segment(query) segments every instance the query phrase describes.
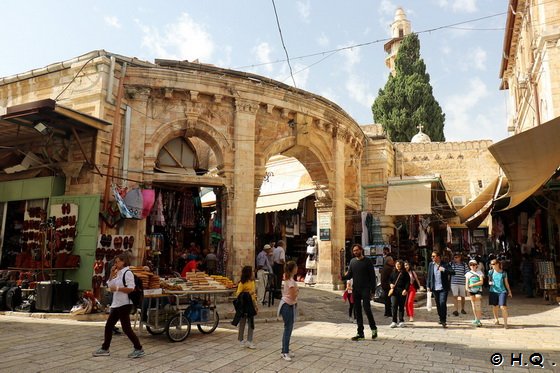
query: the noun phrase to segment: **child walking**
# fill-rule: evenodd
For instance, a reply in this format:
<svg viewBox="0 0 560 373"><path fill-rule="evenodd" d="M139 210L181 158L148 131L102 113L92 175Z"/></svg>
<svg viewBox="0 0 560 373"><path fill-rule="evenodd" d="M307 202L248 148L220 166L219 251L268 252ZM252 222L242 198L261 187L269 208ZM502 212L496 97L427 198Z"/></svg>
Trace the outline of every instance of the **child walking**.
<svg viewBox="0 0 560 373"><path fill-rule="evenodd" d="M290 261L286 263L285 270L285 279L282 293L282 297L279 306L278 313L281 314L284 321L284 331L282 341L282 347L281 358L287 361L291 361L293 356L289 351L289 344L295 321L297 312L297 299L299 290L294 277L297 273L298 267L294 261Z"/></svg>
<svg viewBox="0 0 560 373"><path fill-rule="evenodd" d="M236 300L235 305L236 313L231 325L238 326L238 340L241 346L251 349L257 348L253 342L254 322L254 317L257 313L256 287L253 274L253 270L251 266L246 266L242 268L241 277L236 293L235 292ZM245 341L244 337L245 325L247 325L247 338Z"/></svg>
<svg viewBox="0 0 560 373"><path fill-rule="evenodd" d="M474 316L473 325L480 327L482 326L480 319L482 314L481 308L482 288L484 277L483 273L477 270L478 264L476 260L472 259L469 262L469 266L470 270L465 274L466 282L466 287L467 291L470 295L471 302Z"/></svg>
<svg viewBox="0 0 560 373"><path fill-rule="evenodd" d="M349 307L348 311L348 315L349 321L353 323L355 320L354 305L354 301L353 297L352 290L353 279L351 279L346 281L346 289L343 295L343 297L344 301L348 301Z"/></svg>

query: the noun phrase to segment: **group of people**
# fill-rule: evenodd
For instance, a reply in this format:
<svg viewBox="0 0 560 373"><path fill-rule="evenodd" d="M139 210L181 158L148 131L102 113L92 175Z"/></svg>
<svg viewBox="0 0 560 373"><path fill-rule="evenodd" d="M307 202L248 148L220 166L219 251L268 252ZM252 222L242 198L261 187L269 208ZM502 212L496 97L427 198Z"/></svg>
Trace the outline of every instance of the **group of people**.
<svg viewBox="0 0 560 373"><path fill-rule="evenodd" d="M281 290L281 298L277 313L282 316L284 323L284 330L282 340L281 358L290 362L294 356L289 349L290 340L297 314L297 301L299 289L295 279L298 269L297 264L293 261L289 261L284 264L274 261L272 266L268 258L285 260L285 253L279 253L276 257L271 247L268 243L257 257L257 278L259 278L259 288L263 292L257 291L252 266L244 266L241 273L241 279L236 290L234 304L236 313L231 325L238 326L238 340L241 347L252 349L257 348L253 341L254 319L258 312L258 304L264 294L264 283L261 289L261 282L266 281L265 273L274 271L275 284L282 284L282 278L284 281ZM275 251L283 250L284 242L278 241ZM247 324L247 338L245 339L245 328Z"/></svg>
<svg viewBox="0 0 560 373"><path fill-rule="evenodd" d="M432 260L427 268L426 287L429 298L433 294L440 323L443 328L447 328L447 303L448 293L452 291L455 301L455 309L452 315L459 316L459 309L465 315L464 303L467 293L470 297L474 318L473 325L481 326L481 307L484 276L476 260L470 260L468 266L463 263L460 254L455 254L453 263L442 261L440 252L434 251L431 256ZM384 258L385 263L381 273L381 284L385 298L385 316L392 317L391 328L405 327L404 315L405 309L410 322L414 321L414 302L416 291L421 288L420 280L412 267L411 263L401 260L395 260L388 254ZM352 248L353 257L348 266L348 270L341 278L347 282L346 298L350 301L349 316L355 317L357 325L357 335L350 339L357 341L365 339L362 309L365 313L370 327L372 339L376 339L378 335L377 328L370 304L370 299L377 286L373 262L365 256L362 246L356 243ZM500 261L495 258L489 263L492 268L488 273L489 295L489 303L492 308L495 325L500 325L499 310L501 309L504 329L508 327L507 297L513 297L506 273L502 268Z"/></svg>
<svg viewBox="0 0 560 373"><path fill-rule="evenodd" d="M470 260L467 269L461 261L460 255L455 255L453 264L443 261L439 252L435 251L431 254L432 261L428 267L426 286L428 294L433 293L440 322L443 328L447 328L447 300L450 289L457 298L453 315L458 316L459 303L462 313L466 313L461 299L468 293L471 301L475 326L481 326L481 303L484 275L478 268L479 263L475 260ZM104 343L92 356L110 356L109 350L115 325L119 320L123 330L134 346L133 351L128 355L131 359L141 357L145 354L139 340L131 328L130 317L132 302L127 295L134 290L134 278L129 266L130 262L126 253L116 256L107 282L108 288L113 294L109 317L105 326ZM356 243L352 248L353 257L348 266L348 270L341 278L351 283L350 291L353 305L350 312L355 315L357 326L357 334L350 339L356 341L365 340L363 312L365 312L371 332L371 338L376 339L378 335L377 327L370 305L371 294L376 290L377 281L373 262L365 256L362 246ZM383 269L381 283L388 281L386 297L390 300L390 306L392 321L390 328L404 327L404 313L406 309L410 322L414 319L414 295L420 284L418 277L409 263L386 256L385 261L386 268L395 267L390 271ZM257 348L253 341L254 319L258 312L257 290L252 266L245 266L242 270L234 302L236 313L232 324L238 327L238 340L241 346L251 349ZM290 362L294 356L289 350L290 340L297 314L298 286L294 278L298 270L297 264L293 261L289 261L283 265L279 284L284 279L278 313L283 318L284 326L282 341L281 358ZM496 258L490 262L492 269L488 272L489 282L489 303L492 307L495 325L499 325L498 308L502 311L504 329L508 327L507 297L513 297L507 275ZM264 249L257 259L257 277L260 271L274 271L274 266L268 261L272 248L266 244ZM277 247L283 248L283 242L279 242ZM245 340L245 326L247 326L247 337ZM280 256L285 260L285 254Z"/></svg>
<svg viewBox="0 0 560 373"><path fill-rule="evenodd" d="M181 273L181 277L185 277L187 272L205 271L207 274L212 275L216 274L218 260L213 247L201 250L200 247L193 242L191 242L188 249L185 249L178 258L176 268L177 272Z"/></svg>
<svg viewBox="0 0 560 373"><path fill-rule="evenodd" d="M479 267L479 263L473 259L468 262L468 271L462 263L460 254L455 255L453 264L442 261L439 253L435 251L431 254L432 261L428 267L426 289L433 292L440 323L442 327L447 328L447 299L450 288L456 298L454 315L458 316L458 305L468 292L470 298L474 317L473 325L482 327L481 318L481 303L484 275ZM499 260L495 258L490 261L491 268L488 272L489 298L489 304L492 308L494 324L500 325L498 312L501 308L504 329L508 327L507 297L513 297L507 274L503 269ZM461 312L465 314L464 307L462 302Z"/></svg>

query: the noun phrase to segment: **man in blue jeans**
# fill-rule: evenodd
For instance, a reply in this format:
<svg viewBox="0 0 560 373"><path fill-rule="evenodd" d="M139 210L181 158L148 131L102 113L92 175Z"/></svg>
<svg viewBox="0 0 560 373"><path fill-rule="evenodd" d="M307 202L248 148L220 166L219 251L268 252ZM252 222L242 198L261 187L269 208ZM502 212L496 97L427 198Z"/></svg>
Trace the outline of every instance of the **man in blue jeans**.
<svg viewBox="0 0 560 373"><path fill-rule="evenodd" d="M450 287L450 277L455 273L450 264L446 262L442 262L440 254L436 251L433 251L431 256L432 260L428 267L426 287L428 291L432 291L434 295L437 310L439 318L439 322L443 328L447 328L447 298Z"/></svg>

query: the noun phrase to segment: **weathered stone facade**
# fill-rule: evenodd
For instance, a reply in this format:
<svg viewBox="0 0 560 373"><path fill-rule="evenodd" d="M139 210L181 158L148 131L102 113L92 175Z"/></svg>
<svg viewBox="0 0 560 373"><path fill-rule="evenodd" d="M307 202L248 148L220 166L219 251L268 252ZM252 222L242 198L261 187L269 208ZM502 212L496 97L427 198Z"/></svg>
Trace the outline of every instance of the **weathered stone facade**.
<svg viewBox="0 0 560 373"><path fill-rule="evenodd" d="M330 221L331 241L320 241L320 257L333 259L321 261L318 271L318 282L335 283L338 277L338 248L345 246L345 208L359 209L359 186L356 182L360 169L365 137L357 123L335 104L321 97L259 76L188 62L162 61L152 64L100 51L96 51L71 61L0 80L0 105L6 107L47 98L57 98L60 104L115 124L109 132L99 132L97 138L91 138L88 146L96 149L93 162L106 174L110 164L118 177L124 173L138 183L197 185L222 187L225 223L222 232L230 252L227 270L229 276L237 275L241 266L254 264L255 204L264 175L266 162L274 155L281 154L296 158L305 166L318 189L318 214ZM159 173L154 171L159 152L166 143L177 137L196 139L199 148L205 143L213 155L207 156L216 167L217 172L200 176ZM67 194L105 194L106 179L84 167L78 178L67 178ZM123 93L119 114L130 113L130 152L126 155L122 146L124 124L120 117L115 120L115 99L112 95ZM124 233L143 237L146 227L143 221L127 221ZM82 156L75 149L75 139L71 139L71 161ZM114 159L110 160L112 132L115 136ZM124 157L128 160L128 170L121 170Z"/></svg>
<svg viewBox="0 0 560 373"><path fill-rule="evenodd" d="M560 116L560 54L560 1L510 0L508 10L500 76L502 82L500 88L509 90L510 117L508 119L508 130L511 135L519 133Z"/></svg>

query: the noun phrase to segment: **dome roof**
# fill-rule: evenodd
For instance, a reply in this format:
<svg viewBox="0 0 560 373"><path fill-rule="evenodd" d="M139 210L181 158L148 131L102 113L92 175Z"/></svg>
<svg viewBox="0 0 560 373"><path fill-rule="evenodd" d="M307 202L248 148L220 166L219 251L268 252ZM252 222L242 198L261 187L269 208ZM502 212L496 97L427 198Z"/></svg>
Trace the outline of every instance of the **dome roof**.
<svg viewBox="0 0 560 373"><path fill-rule="evenodd" d="M420 126L419 131L416 135L415 134L411 140L411 143L430 143L431 141L430 137L427 134L423 133L421 128Z"/></svg>
<svg viewBox="0 0 560 373"><path fill-rule="evenodd" d="M394 20L397 21L402 20L406 20L406 15L404 11L401 7L400 7L396 9Z"/></svg>

